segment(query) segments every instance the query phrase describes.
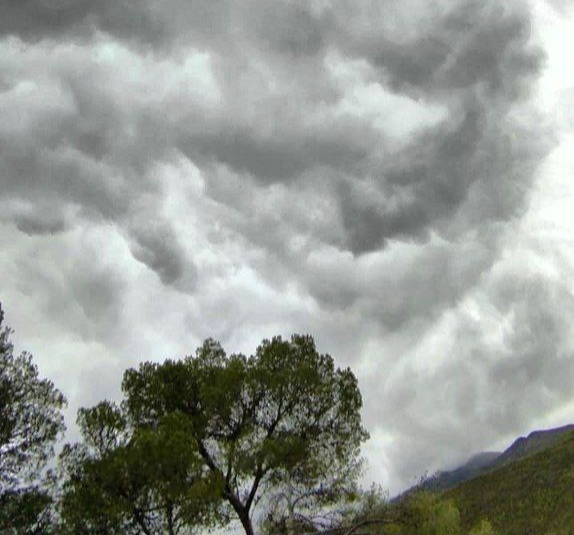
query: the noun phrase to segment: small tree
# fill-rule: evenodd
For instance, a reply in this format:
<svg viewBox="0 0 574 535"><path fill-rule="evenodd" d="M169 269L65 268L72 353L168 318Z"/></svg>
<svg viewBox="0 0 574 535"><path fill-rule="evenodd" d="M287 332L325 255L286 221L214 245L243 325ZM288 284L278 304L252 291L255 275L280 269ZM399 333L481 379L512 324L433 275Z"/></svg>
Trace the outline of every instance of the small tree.
<svg viewBox="0 0 574 535"><path fill-rule="evenodd" d="M4 314L0 306L0 532L8 534L45 532L49 518L48 509L51 500L46 490L45 480L39 477L47 462L52 456L54 443L64 430L63 410L65 399L49 380L41 379L30 354L24 353L15 357L10 337L13 331L3 325Z"/></svg>
<svg viewBox="0 0 574 535"><path fill-rule="evenodd" d="M207 340L195 355L180 361L167 361L162 364L146 363L127 371L124 377L125 407L137 427L154 428L171 415L182 416L180 422L191 443L195 444L203 464L221 487L221 496L240 521L247 535L253 535L252 510L264 493L268 497L284 492L307 492L309 498L298 502L307 510L315 506L324 507L352 493L358 471L360 446L367 436L359 418L362 402L356 379L351 370L335 368L332 356L318 353L311 336L294 335L289 342L278 337L263 341L250 358L237 354L228 357L218 342ZM338 475L343 473L350 475L344 485ZM284 509L286 514L295 515L293 507Z"/></svg>

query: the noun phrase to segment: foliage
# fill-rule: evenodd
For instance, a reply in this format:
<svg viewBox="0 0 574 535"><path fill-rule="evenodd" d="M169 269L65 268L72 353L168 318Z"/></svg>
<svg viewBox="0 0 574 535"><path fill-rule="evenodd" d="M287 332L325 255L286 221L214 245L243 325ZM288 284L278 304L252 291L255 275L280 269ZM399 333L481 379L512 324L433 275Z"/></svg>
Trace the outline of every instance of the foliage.
<svg viewBox="0 0 574 535"><path fill-rule="evenodd" d="M34 487L28 487L24 489L5 492L0 497L0 532L4 535L45 535L52 532L54 524L52 505L52 499L48 492Z"/></svg>
<svg viewBox="0 0 574 535"><path fill-rule="evenodd" d="M251 511L264 494L269 503L284 495L287 506L276 509L280 516L274 520L278 525L292 523L294 528L296 510L312 519L311 512L353 495L359 467L359 449L367 434L361 425L360 412L362 401L355 377L349 369L336 369L332 357L318 353L310 336L295 335L288 341L278 337L262 342L254 355L248 358L241 354L227 355L219 343L209 339L198 349L196 356L160 364L148 362L126 372L123 383L127 411L137 427L156 427L165 418L176 414L182 416L183 431L196 446L204 466L222 486L221 496L236 515L248 535L253 534Z"/></svg>
<svg viewBox="0 0 574 535"><path fill-rule="evenodd" d="M470 531L472 535L497 535L492 525L488 520L483 518L476 525L472 527Z"/></svg>
<svg viewBox="0 0 574 535"><path fill-rule="evenodd" d="M439 495L428 492L421 492L409 496L403 503L398 506L402 514L400 515L401 521L398 525L395 533L399 533L402 535L458 535L460 532L460 517L457 509L451 500L444 500Z"/></svg>
<svg viewBox="0 0 574 535"><path fill-rule="evenodd" d="M460 520L458 511L452 501L443 499L440 495L425 491L413 493L399 501L387 501L386 495L377 490L373 493L372 489L363 495L360 501L361 506L354 515L346 519L334 532L341 535L461 535Z"/></svg>
<svg viewBox="0 0 574 535"><path fill-rule="evenodd" d="M50 381L41 378L30 354L24 353L15 357L10 337L13 331L3 325L4 314L0 306L0 533L11 534L46 533L50 522L49 508L51 501L48 490L48 479L41 476L48 460L52 457L54 444L64 429L62 410L65 404L65 398Z"/></svg>
<svg viewBox="0 0 574 535"><path fill-rule="evenodd" d="M65 484L61 507L64 533L114 535L127 534L164 534L172 535L188 533L199 524L208 524L215 514L214 505L217 497L216 484L207 477L194 443L185 430L185 424L177 414L166 416L157 426L136 428L130 425L128 414L110 402L103 402L91 409L79 411L78 423L84 440L82 444L66 447L62 459L68 478Z"/></svg>

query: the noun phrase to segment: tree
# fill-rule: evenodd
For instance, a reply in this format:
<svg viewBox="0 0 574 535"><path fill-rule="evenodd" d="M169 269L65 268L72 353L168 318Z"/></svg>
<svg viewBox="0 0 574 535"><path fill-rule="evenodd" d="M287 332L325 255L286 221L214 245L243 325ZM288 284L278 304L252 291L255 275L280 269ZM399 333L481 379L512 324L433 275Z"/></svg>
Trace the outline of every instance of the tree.
<svg viewBox="0 0 574 535"><path fill-rule="evenodd" d="M473 535L497 535L492 525L488 519L482 518L478 523L474 525L470 532Z"/></svg>
<svg viewBox="0 0 574 535"><path fill-rule="evenodd" d="M458 510L452 501L442 499L439 495L426 491L422 491L413 494L407 497L404 502L399 507L402 511L403 519L401 533L405 535L458 535L460 532L460 515Z"/></svg>
<svg viewBox="0 0 574 535"><path fill-rule="evenodd" d="M342 525L362 497L355 484L360 467L360 463L349 463L349 466L341 466L337 474L334 469L331 474L324 473L322 479L314 484L309 485L302 481L286 481L279 485L275 489L269 490L265 504L265 514L260 523L260 530L269 535L289 535L295 533L310 533L318 531L327 531Z"/></svg>
<svg viewBox="0 0 574 535"><path fill-rule="evenodd" d="M267 501L284 492L307 493L307 498L283 510L285 515L293 517L297 505L305 510L325 506L352 494L359 466L360 445L368 436L361 423L360 411L362 402L356 379L350 369L335 368L332 356L318 353L311 336L293 335L289 341L278 337L263 341L254 354L248 358L240 354L227 355L219 343L209 339L197 351L196 356L177 361L169 360L161 364L148 362L125 372L122 388L125 395L124 408L136 429L156 429L168 418L176 417L183 433L195 447L203 465L220 486L219 494L241 523L247 535L253 535L253 508L264 495ZM344 485L339 476L344 473L349 476Z"/></svg>
<svg viewBox="0 0 574 535"><path fill-rule="evenodd" d="M153 427L134 428L130 423L128 414L113 403L103 402L90 409L79 409L78 422L84 441L78 445L66 446L62 455L64 470L67 474L61 505L62 532L77 535L128 535L132 534L155 535L163 534L174 535L188 533L197 525L210 523L215 516L219 495L217 483L206 473L196 448L186 431L186 424L177 413L170 415Z"/></svg>
<svg viewBox="0 0 574 535"><path fill-rule="evenodd" d="M61 392L56 389L51 381L41 378L30 354L24 352L18 356L14 356L10 329L3 325L4 314L0 306L0 532L8 534L15 533L33 533L46 530L48 516L47 509L51 501L40 475L47 462L53 455L55 442L64 431L63 408L66 402Z"/></svg>
<svg viewBox="0 0 574 535"><path fill-rule="evenodd" d="M451 500L446 500L438 494L427 491L417 491L390 501L388 499L388 494L383 492L381 488L375 487L362 495L358 507L347 516L339 526L331 531L338 535L461 535L459 511Z"/></svg>

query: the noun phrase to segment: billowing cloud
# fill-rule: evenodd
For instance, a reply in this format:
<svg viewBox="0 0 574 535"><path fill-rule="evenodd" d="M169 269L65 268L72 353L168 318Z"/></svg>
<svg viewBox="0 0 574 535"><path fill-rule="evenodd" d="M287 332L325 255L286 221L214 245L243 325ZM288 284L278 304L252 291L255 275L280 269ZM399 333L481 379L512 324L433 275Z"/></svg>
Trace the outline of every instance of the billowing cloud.
<svg viewBox="0 0 574 535"><path fill-rule="evenodd" d="M521 269L537 254L531 241L517 253L515 236L526 236L539 165L558 138L546 105L540 105L540 80L556 70L535 30L542 8L535 3L460 0L356 1L171 0L162 4L148 0L31 0L3 2L0 10L0 234L10 246L0 253L0 274L7 317L63 390L70 390L73 407L116 394L122 368L143 359L190 354L203 337L215 336L232 350L252 351L262 337L295 331L312 332L322 348L356 369L364 390L366 422L384 451L384 464L368 449L369 458L397 490L423 471L463 457L543 418L568 399L570 291L546 273ZM534 393L526 401L519 398L526 387ZM103 369L101 383L89 379Z"/></svg>

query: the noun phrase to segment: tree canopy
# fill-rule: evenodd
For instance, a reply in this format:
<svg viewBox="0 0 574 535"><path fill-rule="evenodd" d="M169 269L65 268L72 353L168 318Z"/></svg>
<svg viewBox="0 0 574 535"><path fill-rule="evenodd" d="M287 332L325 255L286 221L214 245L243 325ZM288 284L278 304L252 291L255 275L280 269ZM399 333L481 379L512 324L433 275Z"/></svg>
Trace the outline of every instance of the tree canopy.
<svg viewBox="0 0 574 535"><path fill-rule="evenodd" d="M99 482L104 481L110 463L123 463L129 457L139 466L132 472L141 478L143 472L149 479L129 488L154 489L154 497L163 495L159 487L163 475L143 470L138 464L149 454L139 455L139 448L155 446L158 459L172 460L173 455L168 453L170 436L181 446L188 448L187 459L171 472L177 480L183 465L190 469L180 481L192 475L196 484L212 490L226 507L217 511L219 521L229 513L239 519L247 535L253 535L253 508L264 495L267 503L285 496L285 506L275 521L289 522L298 514L334 503L353 493L360 463L360 445L368 437L359 417L362 401L355 376L350 370L336 368L332 357L318 352L311 336L293 335L289 341L278 337L263 341L250 358L240 354L227 355L219 343L208 338L193 356L161 363L147 362L125 372L122 386L124 399L120 408L107 404L79 413L84 436L83 451L92 450L81 456L68 486L68 499L85 487L87 493L92 487L90 472L94 470ZM199 522L214 516L204 513L209 505L196 500L193 512ZM148 503L139 494L130 503ZM110 494L109 499L117 506L122 500ZM130 470L114 470L130 476ZM105 417L97 415L98 411L108 412ZM174 486L184 490L185 484Z"/></svg>
<svg viewBox="0 0 574 535"><path fill-rule="evenodd" d="M175 535L188 533L198 524L207 524L215 518L218 490L217 484L203 467L194 443L186 431L186 425L177 414L169 415L156 426L139 428L132 426L124 410L109 402L103 402L92 408L79 411L78 422L84 441L80 444L65 448L62 457L68 476L61 504L64 533L112 535Z"/></svg>
<svg viewBox="0 0 574 535"><path fill-rule="evenodd" d="M64 429L62 409L65 404L65 397L56 389L51 381L41 378L30 354L25 352L15 357L11 337L12 331L3 324L4 314L0 306L0 533L33 533L43 528L47 507L51 500L44 488L44 483L40 476L44 467L53 454L54 444Z"/></svg>

